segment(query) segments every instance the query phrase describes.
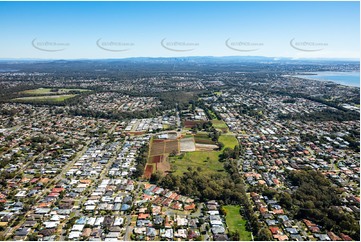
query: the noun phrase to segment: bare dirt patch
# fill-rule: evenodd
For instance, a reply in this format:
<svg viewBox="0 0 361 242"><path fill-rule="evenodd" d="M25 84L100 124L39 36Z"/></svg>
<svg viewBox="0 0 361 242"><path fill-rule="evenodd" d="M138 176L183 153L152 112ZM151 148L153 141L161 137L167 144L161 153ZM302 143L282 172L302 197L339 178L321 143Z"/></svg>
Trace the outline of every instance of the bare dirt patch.
<svg viewBox="0 0 361 242"><path fill-rule="evenodd" d="M218 149L218 146L213 144L200 144L196 143L196 150L199 151L212 151Z"/></svg>
<svg viewBox="0 0 361 242"><path fill-rule="evenodd" d="M171 163L170 165L169 160L167 156L167 154L162 160L160 163L156 163L156 170L162 172L162 173L166 173L170 171L171 169Z"/></svg>
<svg viewBox="0 0 361 242"><path fill-rule="evenodd" d="M145 170L144 173L144 177L148 179L150 178L153 171L153 165L147 165Z"/></svg>
<svg viewBox="0 0 361 242"><path fill-rule="evenodd" d="M184 138L180 140L180 151L183 152L191 151L195 151L196 147L195 148L194 138L192 137L190 138Z"/></svg>
<svg viewBox="0 0 361 242"><path fill-rule="evenodd" d="M150 158L150 163L158 163L162 162L163 158L163 156L161 155L157 156L154 156Z"/></svg>
<svg viewBox="0 0 361 242"><path fill-rule="evenodd" d="M178 140L173 140L171 141L166 141L165 144L165 150L164 152L169 154L175 152L176 154L179 153L179 149Z"/></svg>
<svg viewBox="0 0 361 242"><path fill-rule="evenodd" d="M148 160L144 174L144 177L149 179L152 173L152 172L159 171L163 173L166 173L171 170L171 166L168 159L169 154L173 153L175 154L179 154L179 140L177 139L153 139L151 142L150 146L150 150Z"/></svg>
<svg viewBox="0 0 361 242"><path fill-rule="evenodd" d="M164 153L165 144L164 141L159 142L159 141L154 142L154 140L151 145L150 156L154 156L163 155Z"/></svg>
<svg viewBox="0 0 361 242"><path fill-rule="evenodd" d="M185 120L184 123L185 128L191 128L197 125L198 124L202 124L206 121L201 121L189 120Z"/></svg>

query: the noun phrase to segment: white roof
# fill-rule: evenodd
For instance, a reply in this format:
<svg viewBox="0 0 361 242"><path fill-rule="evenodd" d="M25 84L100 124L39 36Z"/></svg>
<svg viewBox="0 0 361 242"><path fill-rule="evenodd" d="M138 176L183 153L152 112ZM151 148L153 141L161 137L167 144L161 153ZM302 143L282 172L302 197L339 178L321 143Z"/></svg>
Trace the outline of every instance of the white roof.
<svg viewBox="0 0 361 242"><path fill-rule="evenodd" d="M76 224L77 225L73 225L72 230L73 231L82 231L84 227L84 225L80 225Z"/></svg>
<svg viewBox="0 0 361 242"><path fill-rule="evenodd" d="M46 228L53 228L57 227L58 223L59 222L45 222L42 224L44 224Z"/></svg>
<svg viewBox="0 0 361 242"><path fill-rule="evenodd" d="M89 206L86 206L85 210L95 210L96 206L92 205L87 205Z"/></svg>
<svg viewBox="0 0 361 242"><path fill-rule="evenodd" d="M222 221L218 220L212 220L210 221L211 225L222 225Z"/></svg>
<svg viewBox="0 0 361 242"><path fill-rule="evenodd" d="M53 221L59 221L60 220L60 216L58 215L53 215L50 220Z"/></svg>
<svg viewBox="0 0 361 242"><path fill-rule="evenodd" d="M80 184L76 187L81 188L85 188L89 185L87 184Z"/></svg>
<svg viewBox="0 0 361 242"><path fill-rule="evenodd" d="M98 226L103 223L104 219L104 217L98 217L96 220L95 225Z"/></svg>
<svg viewBox="0 0 361 242"><path fill-rule="evenodd" d="M80 233L82 232L76 231L71 231L69 235L69 239L75 238L79 238L80 237Z"/></svg>
<svg viewBox="0 0 361 242"><path fill-rule="evenodd" d="M86 224L93 225L94 225L94 224L96 220L96 218L92 217L88 219L86 223Z"/></svg>
<svg viewBox="0 0 361 242"><path fill-rule="evenodd" d="M120 217L121 218L116 218L113 225L116 226L122 225L124 221L124 219Z"/></svg>
<svg viewBox="0 0 361 242"><path fill-rule="evenodd" d="M220 212L216 210L214 211L209 211L207 212L211 215L218 215L219 213Z"/></svg>

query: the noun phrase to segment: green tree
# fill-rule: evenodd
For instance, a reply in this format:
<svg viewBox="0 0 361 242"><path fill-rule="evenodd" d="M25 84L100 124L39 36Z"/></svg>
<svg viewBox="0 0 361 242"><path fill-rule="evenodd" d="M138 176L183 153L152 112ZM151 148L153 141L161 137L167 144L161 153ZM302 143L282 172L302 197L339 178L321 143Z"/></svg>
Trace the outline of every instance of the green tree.
<svg viewBox="0 0 361 242"><path fill-rule="evenodd" d="M264 227L260 229L257 235L257 240L264 241L272 241L273 239L271 231L268 228Z"/></svg>
<svg viewBox="0 0 361 242"><path fill-rule="evenodd" d="M238 230L234 231L230 231L229 233L229 237L231 241L239 241L240 239L240 234Z"/></svg>

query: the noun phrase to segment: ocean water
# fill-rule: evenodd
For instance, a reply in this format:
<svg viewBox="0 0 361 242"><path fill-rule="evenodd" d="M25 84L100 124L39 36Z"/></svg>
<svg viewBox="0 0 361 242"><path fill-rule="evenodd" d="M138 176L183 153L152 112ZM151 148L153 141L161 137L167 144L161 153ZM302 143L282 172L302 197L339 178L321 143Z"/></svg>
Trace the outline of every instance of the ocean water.
<svg viewBox="0 0 361 242"><path fill-rule="evenodd" d="M297 77L299 77L307 79L325 81L331 81L342 85L360 87L360 72L312 72L312 74L317 74L315 75L297 75Z"/></svg>

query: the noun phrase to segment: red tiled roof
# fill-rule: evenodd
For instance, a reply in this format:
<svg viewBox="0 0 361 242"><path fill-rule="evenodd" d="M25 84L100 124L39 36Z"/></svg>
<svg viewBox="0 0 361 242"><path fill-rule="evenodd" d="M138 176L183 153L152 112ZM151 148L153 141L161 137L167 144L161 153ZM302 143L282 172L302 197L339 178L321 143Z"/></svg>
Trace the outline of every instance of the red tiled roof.
<svg viewBox="0 0 361 242"><path fill-rule="evenodd" d="M38 178L33 178L30 182L30 183L34 183L38 181L40 179Z"/></svg>
<svg viewBox="0 0 361 242"><path fill-rule="evenodd" d="M276 240L277 239L280 241L288 241L289 239L287 235L275 235L273 236Z"/></svg>
<svg viewBox="0 0 361 242"><path fill-rule="evenodd" d="M341 233L340 236L342 239L342 240L347 241L352 241L352 238L348 235Z"/></svg>
<svg viewBox="0 0 361 242"><path fill-rule="evenodd" d="M169 199L173 199L179 195L176 193L172 193L169 197Z"/></svg>
<svg viewBox="0 0 361 242"><path fill-rule="evenodd" d="M49 182L50 179L48 178L42 178L40 181L40 182L45 183Z"/></svg>
<svg viewBox="0 0 361 242"><path fill-rule="evenodd" d="M60 193L65 190L64 189L64 188L53 188L52 191L52 193Z"/></svg>
<svg viewBox="0 0 361 242"><path fill-rule="evenodd" d="M316 226L316 224L315 224L310 221L306 219L303 219L303 221L306 225L308 227Z"/></svg>
<svg viewBox="0 0 361 242"><path fill-rule="evenodd" d="M309 230L314 233L320 232L320 229L316 226L311 226L313 227L309 227Z"/></svg>
<svg viewBox="0 0 361 242"><path fill-rule="evenodd" d="M270 230L272 234L278 234L279 230L279 228L277 227L269 227L269 231Z"/></svg>
<svg viewBox="0 0 361 242"><path fill-rule="evenodd" d="M338 241L343 240L341 238L332 232L327 232L327 234L330 238L332 241Z"/></svg>
<svg viewBox="0 0 361 242"><path fill-rule="evenodd" d="M151 215L142 213L138 215L138 219L146 219Z"/></svg>
<svg viewBox="0 0 361 242"><path fill-rule="evenodd" d="M147 189L151 187L153 185L151 184L146 183L145 185L144 183L144 188Z"/></svg>
<svg viewBox="0 0 361 242"><path fill-rule="evenodd" d="M191 210L196 208L194 207L196 207L194 203L187 205L183 208L186 210Z"/></svg>
<svg viewBox="0 0 361 242"><path fill-rule="evenodd" d="M40 203L38 206L38 208L42 208L49 207L53 204L50 202L46 203Z"/></svg>
<svg viewBox="0 0 361 242"><path fill-rule="evenodd" d="M50 197L57 197L61 194L53 192L48 195Z"/></svg>
<svg viewBox="0 0 361 242"><path fill-rule="evenodd" d="M269 210L265 207L260 207L259 211L262 213L262 214L267 212Z"/></svg>
<svg viewBox="0 0 361 242"><path fill-rule="evenodd" d="M143 199L146 200L152 200L154 197L150 195L144 194L143 195Z"/></svg>

